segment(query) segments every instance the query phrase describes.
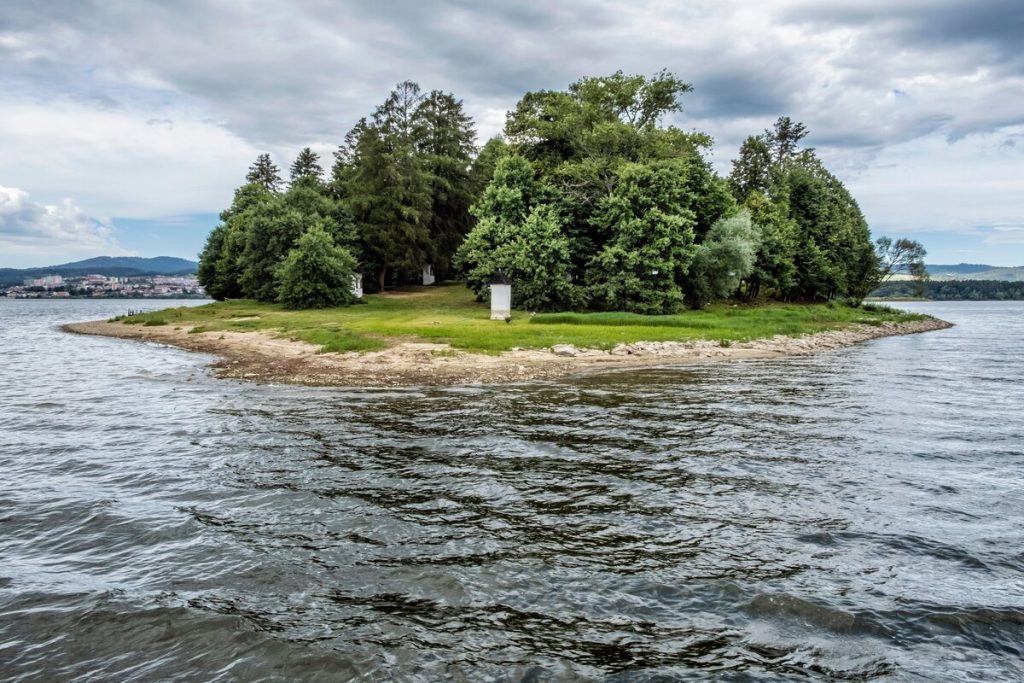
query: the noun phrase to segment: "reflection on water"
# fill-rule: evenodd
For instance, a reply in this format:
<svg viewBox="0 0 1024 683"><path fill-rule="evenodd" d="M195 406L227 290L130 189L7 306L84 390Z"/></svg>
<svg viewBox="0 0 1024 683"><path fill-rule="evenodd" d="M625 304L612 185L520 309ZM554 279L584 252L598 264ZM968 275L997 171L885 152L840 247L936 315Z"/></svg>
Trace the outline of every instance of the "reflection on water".
<svg viewBox="0 0 1024 683"><path fill-rule="evenodd" d="M1023 325L1021 304L935 304L918 306L959 324L951 330L883 340L814 357L620 373L509 387L373 390L258 386L211 379L202 356L137 343L60 334L57 322L120 314L123 302L0 302L0 340L5 350L0 401L0 675L15 681L64 679L155 680L648 680L656 678L985 680L1021 678L1024 548L1022 493L1024 380L1016 356Z"/></svg>

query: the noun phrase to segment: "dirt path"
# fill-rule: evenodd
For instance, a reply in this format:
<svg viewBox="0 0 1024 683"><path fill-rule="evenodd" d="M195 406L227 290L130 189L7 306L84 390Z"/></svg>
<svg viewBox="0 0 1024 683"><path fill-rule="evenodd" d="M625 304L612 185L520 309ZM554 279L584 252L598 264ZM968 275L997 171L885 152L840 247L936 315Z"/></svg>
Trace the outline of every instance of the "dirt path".
<svg viewBox="0 0 1024 683"><path fill-rule="evenodd" d="M903 323L886 322L879 326L853 325L844 329L799 337L782 337L731 344L726 348L713 341L681 342L640 342L621 345L610 351L577 348L558 344L551 349L510 351L497 356L460 352L445 344L404 342L382 351L362 353L318 353L317 347L304 342L278 338L263 332L213 332L189 333L189 329L166 326L147 327L102 321L67 324L62 328L68 332L148 341L221 356L214 366L217 376L267 382L313 385L380 386L485 384L505 383L566 376L582 372L641 366L655 366L801 355L838 348L885 336L918 333L951 327L947 322L933 318Z"/></svg>

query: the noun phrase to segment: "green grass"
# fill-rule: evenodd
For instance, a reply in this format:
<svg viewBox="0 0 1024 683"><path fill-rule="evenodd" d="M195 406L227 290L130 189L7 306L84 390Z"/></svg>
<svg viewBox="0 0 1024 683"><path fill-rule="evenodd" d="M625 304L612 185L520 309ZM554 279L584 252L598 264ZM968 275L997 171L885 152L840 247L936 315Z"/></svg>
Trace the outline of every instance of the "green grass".
<svg viewBox="0 0 1024 683"><path fill-rule="evenodd" d="M290 312L275 304L261 304L250 301L225 301L197 307L177 308L131 316L121 321L127 324L164 324L171 320L177 325L198 327L207 332L268 330L284 338L302 340L321 347L324 352L366 351L384 348L396 342L413 340L448 343L455 348L473 352L498 353L514 348L545 348L562 342L580 347L609 349L618 344L640 341L681 341L708 339L726 343L768 337L779 334L792 336L839 328L851 323L881 324L885 320L901 321L922 318L886 307L854 308L843 305L792 305L734 306L719 304L702 311L689 311L673 315L651 316L626 313L555 313L530 315L516 310L510 323L489 320L489 306L475 301L472 293L459 283L432 287L412 287L382 295L366 295L365 304L342 308Z"/></svg>

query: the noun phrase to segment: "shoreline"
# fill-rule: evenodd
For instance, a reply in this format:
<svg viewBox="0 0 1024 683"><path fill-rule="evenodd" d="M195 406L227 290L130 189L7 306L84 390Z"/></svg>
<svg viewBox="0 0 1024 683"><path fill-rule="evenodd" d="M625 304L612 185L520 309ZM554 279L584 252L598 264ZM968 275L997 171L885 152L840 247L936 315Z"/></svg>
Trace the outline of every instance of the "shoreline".
<svg viewBox="0 0 1024 683"><path fill-rule="evenodd" d="M386 387L390 386L496 384L556 378L606 370L773 358L806 355L845 347L882 337L919 333L952 327L951 323L933 317L905 322L884 321L878 325L854 324L840 329L796 337L781 336L726 345L713 341L667 342L639 342L622 344L609 351L559 344L547 349L516 349L496 356L464 352L441 343L406 341L377 352L322 353L312 344L257 331L243 332L219 331L192 333L190 327L126 325L106 320L64 324L60 329L70 333L144 341L215 355L221 358L211 365L217 377L261 382L321 386Z"/></svg>

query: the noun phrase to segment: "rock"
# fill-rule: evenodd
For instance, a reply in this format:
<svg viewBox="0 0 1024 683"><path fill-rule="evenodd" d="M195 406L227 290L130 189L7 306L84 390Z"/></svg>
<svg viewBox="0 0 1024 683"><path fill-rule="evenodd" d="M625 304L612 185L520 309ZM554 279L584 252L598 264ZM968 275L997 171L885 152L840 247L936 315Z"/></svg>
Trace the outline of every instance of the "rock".
<svg viewBox="0 0 1024 683"><path fill-rule="evenodd" d="M573 357L578 356L580 352L574 345L568 344L557 344L551 347L551 350L555 355L565 357Z"/></svg>

